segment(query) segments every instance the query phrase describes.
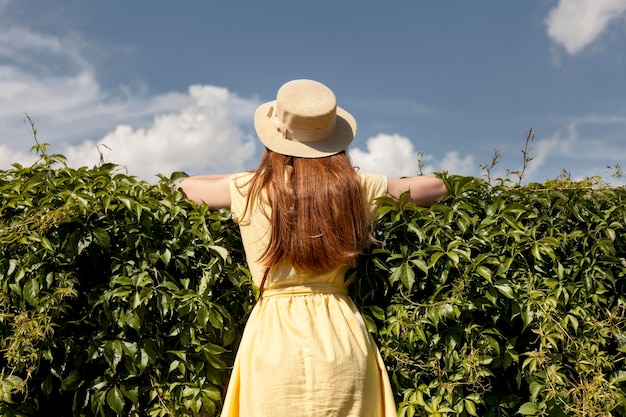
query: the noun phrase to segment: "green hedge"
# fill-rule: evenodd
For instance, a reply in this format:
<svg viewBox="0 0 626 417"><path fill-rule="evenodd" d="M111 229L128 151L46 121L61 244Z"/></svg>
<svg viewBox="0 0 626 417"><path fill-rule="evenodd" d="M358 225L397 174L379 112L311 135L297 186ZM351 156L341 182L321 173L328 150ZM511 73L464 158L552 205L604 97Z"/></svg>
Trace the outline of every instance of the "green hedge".
<svg viewBox="0 0 626 417"><path fill-rule="evenodd" d="M442 175L452 195L428 209L389 200L381 208L376 237L381 243L370 248L357 272L351 291L382 351L397 395L400 416L626 416L626 300L624 291L626 270L626 189L564 180L521 186L491 185L477 178ZM187 202L172 186L182 172L150 185L127 175L116 165L106 164L90 169L68 169L62 155L49 155L38 145L41 159L29 168L17 165L0 173L0 366L0 415L5 416L211 416L218 412L240 335L255 297L237 230L226 211L210 211Z"/></svg>

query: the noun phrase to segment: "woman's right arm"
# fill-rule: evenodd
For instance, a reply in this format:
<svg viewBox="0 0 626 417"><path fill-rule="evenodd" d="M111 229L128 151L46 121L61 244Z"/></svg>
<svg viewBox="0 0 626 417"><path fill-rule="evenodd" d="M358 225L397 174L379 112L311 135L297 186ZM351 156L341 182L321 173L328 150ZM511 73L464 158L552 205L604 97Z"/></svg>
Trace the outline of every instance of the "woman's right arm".
<svg viewBox="0 0 626 417"><path fill-rule="evenodd" d="M425 176L419 176L403 178L388 178L388 184L387 191L389 195L397 200L404 192L409 191L409 201L424 207L428 207L435 203L448 194L449 192L443 181L437 177L423 175Z"/></svg>
<svg viewBox="0 0 626 417"><path fill-rule="evenodd" d="M179 186L182 190L186 197L199 204L206 203L211 209L230 208L231 204L230 188L229 187L231 174L215 174L213 175L198 175L189 177L180 182Z"/></svg>

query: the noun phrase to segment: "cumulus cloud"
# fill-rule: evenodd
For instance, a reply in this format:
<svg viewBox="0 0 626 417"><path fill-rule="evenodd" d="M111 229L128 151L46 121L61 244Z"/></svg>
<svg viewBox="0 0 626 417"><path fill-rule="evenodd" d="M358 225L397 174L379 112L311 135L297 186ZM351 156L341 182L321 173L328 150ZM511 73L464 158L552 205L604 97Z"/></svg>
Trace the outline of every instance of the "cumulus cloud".
<svg viewBox="0 0 626 417"><path fill-rule="evenodd" d="M103 96L92 69L82 56L81 42L75 37L65 39L35 32L2 19L0 23L0 133L2 142L12 147L16 147L24 142L24 130L20 123L26 112L44 124L50 119L75 119L77 111L81 112L103 101Z"/></svg>
<svg viewBox="0 0 626 417"><path fill-rule="evenodd" d="M626 2L622 0L559 0L558 5L550 11L545 21L548 35L558 44L564 47L570 55L576 54L595 41L607 28L614 21L626 18Z"/></svg>
<svg viewBox="0 0 626 417"><path fill-rule="evenodd" d="M363 172L383 174L392 177L402 177L422 174L431 174L435 172L446 171L452 174L467 175L473 175L476 171L473 154L460 157L459 152L453 151L446 153L442 160L437 160L431 155L424 155L414 149L413 143L406 137L395 134L380 134L366 141L366 151L359 148L350 148L349 153L354 165Z"/></svg>
<svg viewBox="0 0 626 417"><path fill-rule="evenodd" d="M623 148L624 137L623 132L626 125L626 115L622 114L604 115L594 114L571 119L565 127L544 138L535 141L532 145L530 155L532 159L525 174L526 178L537 177L538 172L552 171L552 175L557 176L562 171L567 171L575 180L604 174L598 171L597 167L618 164L623 165L626 158L626 153ZM540 181L545 178L535 178Z"/></svg>
<svg viewBox="0 0 626 417"><path fill-rule="evenodd" d="M148 95L141 89L119 86L115 94L103 88L86 53L86 41L76 34L61 37L35 31L0 18L0 169L7 169L12 163L31 164L37 157L27 152L35 144L29 125L22 122L27 113L37 127L37 138L40 143L50 143L49 152L65 154L70 166L93 166L102 159L125 166L129 174L146 179L155 179L154 174L167 174L181 169L191 173L249 168L247 164L255 150L251 122L258 100L242 98L224 88L207 85L193 85L186 93L176 92ZM8 3L0 1L0 9Z"/></svg>
<svg viewBox="0 0 626 417"><path fill-rule="evenodd" d="M224 88L206 85L196 85L189 88L188 94L172 93L136 100L130 98L126 101L110 104L96 101L85 103L82 109L74 111L64 119L59 115L47 115L40 119L34 118L36 125L41 119L48 126L44 129L38 128L38 141L51 143L51 152L65 154L69 165L75 167L96 165L102 159L125 167L128 173L144 179L155 179L154 174L168 174L174 171L183 170L191 174L209 171L227 171L249 168L249 161L254 157L255 145L251 122L254 109L258 104L256 100L241 98ZM29 164L35 157L24 152L33 145L32 135L27 132L29 126L21 126L20 136L22 137L21 146L11 148L5 144L0 145L0 168L5 168L14 162ZM74 133L81 131L80 125L84 125L86 133L94 135L99 131L103 132L94 139L80 140L69 143L63 141L63 130ZM144 105L143 110L131 111ZM146 117L151 117L151 121L145 122Z"/></svg>
<svg viewBox="0 0 626 417"><path fill-rule="evenodd" d="M452 174L463 175L476 175L476 165L474 156L470 154L461 157L459 152L455 151L451 151L446 153L440 164L440 168L437 170L443 171L447 171Z"/></svg>
<svg viewBox="0 0 626 417"><path fill-rule="evenodd" d="M19 155L19 151L29 147L23 144L31 145L21 122L26 113L33 118L46 142L70 140L99 132L111 127L110 122L120 115L127 115L132 118L133 114L128 101L123 98L119 100L103 93L94 71L89 62L84 56L84 42L76 35L63 38L34 31L24 27L20 27L6 19L1 19L0 27L0 140Z"/></svg>
<svg viewBox="0 0 626 417"><path fill-rule="evenodd" d="M191 174L201 173L206 171L221 172L244 169L254 155L256 142L251 134L242 129L250 119L256 103L252 101L241 99L224 88L196 85L189 88L189 95L192 100L189 105L177 112L157 116L149 128L134 128L129 125L120 125L97 142L88 142L66 148L65 154L71 163L90 166L96 164L100 157L98 152L103 153L104 159L127 167L130 174L149 179L153 174L168 174L174 171L184 170Z"/></svg>
<svg viewBox="0 0 626 417"><path fill-rule="evenodd" d="M392 135L380 134L375 137L369 139L366 144L366 150L362 150L358 148L351 148L349 153L354 165L364 172L375 173L379 173L394 177L410 176L418 174L418 153L414 149L413 145L408 138L396 134Z"/></svg>
<svg viewBox="0 0 626 417"><path fill-rule="evenodd" d="M6 166L3 163L0 169L4 169L9 168L10 165L14 163L18 163L24 166L28 166L35 162L38 158L34 155L23 152L17 152L11 149L4 144L0 144L0 161L7 161Z"/></svg>
<svg viewBox="0 0 626 417"><path fill-rule="evenodd" d="M546 138L539 140L532 145L530 155L533 159L529 164L525 174L526 178L531 177L548 161L553 161L559 157L569 153L572 146L578 139L577 127L577 123L571 123L564 129L556 132L552 135Z"/></svg>

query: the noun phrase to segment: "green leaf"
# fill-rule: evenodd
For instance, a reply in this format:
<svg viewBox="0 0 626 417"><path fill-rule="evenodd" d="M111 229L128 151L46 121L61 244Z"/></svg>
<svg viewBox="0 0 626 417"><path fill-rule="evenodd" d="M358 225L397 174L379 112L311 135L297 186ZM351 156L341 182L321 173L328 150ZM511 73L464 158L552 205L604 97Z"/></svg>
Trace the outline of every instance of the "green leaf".
<svg viewBox="0 0 626 417"><path fill-rule="evenodd" d="M400 268L401 270L400 279L403 285L411 292L413 286L415 282L415 274L409 262L404 262Z"/></svg>
<svg viewBox="0 0 626 417"><path fill-rule="evenodd" d="M37 279L32 278L25 282L23 290L23 295L26 302L32 306L37 306L39 302L38 297L40 290L40 285Z"/></svg>
<svg viewBox="0 0 626 417"><path fill-rule="evenodd" d="M423 259L414 259L410 261L412 262L411 263L426 274L428 273L429 269L426 263Z"/></svg>
<svg viewBox="0 0 626 417"><path fill-rule="evenodd" d="M110 238L108 233L105 229L99 228L97 228L92 231L93 236L93 240L99 247L108 251L108 250L110 246Z"/></svg>
<svg viewBox="0 0 626 417"><path fill-rule="evenodd" d="M133 404L136 404L139 400L139 388L136 386L128 386L124 384L123 383L120 388L125 397L129 399Z"/></svg>
<svg viewBox="0 0 626 417"><path fill-rule="evenodd" d="M610 383L615 385L618 384L622 383L626 381L626 370L620 370L614 374L610 379Z"/></svg>
<svg viewBox="0 0 626 417"><path fill-rule="evenodd" d="M160 258L161 260L166 266L169 265L171 258L171 252L167 247L160 252Z"/></svg>
<svg viewBox="0 0 626 417"><path fill-rule="evenodd" d="M515 297L513 289L507 284L503 284L499 285L494 285L495 288L502 294L506 297L510 299L514 299Z"/></svg>
<svg viewBox="0 0 626 417"><path fill-rule="evenodd" d="M526 402L518 409L518 413L524 415L535 415L539 413L539 409L536 404L530 402Z"/></svg>
<svg viewBox="0 0 626 417"><path fill-rule="evenodd" d="M54 249L49 239L45 237L41 237L41 243L44 248L48 251L54 251Z"/></svg>
<svg viewBox="0 0 626 417"><path fill-rule="evenodd" d="M225 262L229 259L230 254L229 250L221 246L213 245L209 245L208 248L213 251L217 253Z"/></svg>
<svg viewBox="0 0 626 417"><path fill-rule="evenodd" d="M534 401L535 400L539 397L540 393L544 391L547 388L541 383L536 381L532 381L530 385L530 392L531 394L530 399Z"/></svg>
<svg viewBox="0 0 626 417"><path fill-rule="evenodd" d="M64 391L74 391L82 384L82 379L80 378L77 370L73 370L66 378L64 378L61 384L61 389Z"/></svg>
<svg viewBox="0 0 626 417"><path fill-rule="evenodd" d="M467 399L464 399L464 402L463 402L465 410L467 411L467 413L473 416L478 416L475 404L474 403L474 402Z"/></svg>
<svg viewBox="0 0 626 417"><path fill-rule="evenodd" d="M385 319L385 313L384 309L378 306L372 306L370 309L370 310L375 318L382 321L383 320Z"/></svg>
<svg viewBox="0 0 626 417"><path fill-rule="evenodd" d="M106 398L107 403L112 410L119 415L122 415L124 407L124 400L122 392L118 387L114 387L109 389L107 393Z"/></svg>
<svg viewBox="0 0 626 417"><path fill-rule="evenodd" d="M531 252L534 257L535 258L540 261L542 258L540 251L539 243L538 245L537 243L532 246Z"/></svg>
<svg viewBox="0 0 626 417"><path fill-rule="evenodd" d="M375 321L368 315L363 313L362 317L369 333L376 334L377 334L378 330Z"/></svg>
<svg viewBox="0 0 626 417"><path fill-rule="evenodd" d="M492 277L492 273L490 269L488 267L481 265L479 265L476 270L478 271L476 272L488 281L491 282Z"/></svg>

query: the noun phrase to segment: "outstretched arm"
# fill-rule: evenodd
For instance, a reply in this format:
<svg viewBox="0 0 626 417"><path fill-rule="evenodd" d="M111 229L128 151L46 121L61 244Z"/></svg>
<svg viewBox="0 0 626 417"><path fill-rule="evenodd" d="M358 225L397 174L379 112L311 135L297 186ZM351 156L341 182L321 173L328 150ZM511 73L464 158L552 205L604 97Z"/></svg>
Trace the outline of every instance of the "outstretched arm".
<svg viewBox="0 0 626 417"><path fill-rule="evenodd" d="M428 207L438 201L449 193L443 181L437 177L429 176L414 176L416 177L399 178L388 178L388 193L394 198L398 199L404 192L409 191L409 200L419 206Z"/></svg>
<svg viewBox="0 0 626 417"><path fill-rule="evenodd" d="M213 175L198 175L185 178L179 185L186 197L199 204L205 203L210 207L214 209L225 208L230 208L231 204L230 190L229 186L231 174L215 174Z"/></svg>

